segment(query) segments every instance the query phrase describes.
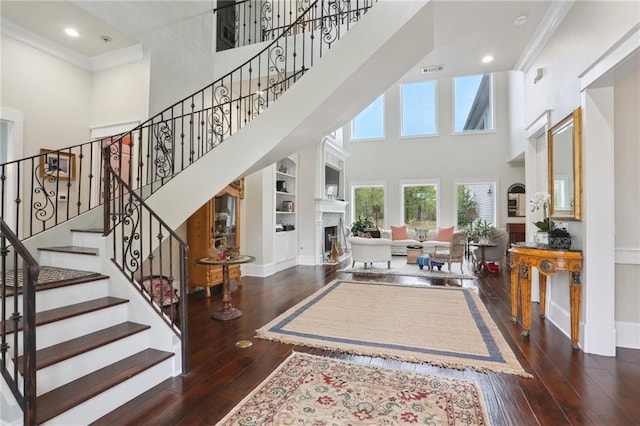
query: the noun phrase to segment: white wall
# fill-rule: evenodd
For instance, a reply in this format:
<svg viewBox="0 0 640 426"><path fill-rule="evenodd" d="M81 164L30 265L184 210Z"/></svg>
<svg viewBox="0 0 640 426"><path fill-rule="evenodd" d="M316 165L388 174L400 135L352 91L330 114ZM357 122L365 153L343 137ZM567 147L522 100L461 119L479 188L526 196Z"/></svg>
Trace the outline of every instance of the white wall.
<svg viewBox="0 0 640 426"><path fill-rule="evenodd" d="M91 110L91 98L92 76L90 72L34 48L3 34L1 38L1 56L2 62L1 85L2 89L0 103L2 107L9 108L20 111L24 114L24 157L38 154L40 148L57 149L88 141Z"/></svg>
<svg viewBox="0 0 640 426"><path fill-rule="evenodd" d="M403 223L400 207L400 181L414 179L440 180L440 204L438 226L448 226L456 224L457 218L455 203L455 180L497 179L497 209L498 225L503 228L508 221L507 213L507 189L512 183L524 182L524 166L510 166L507 161L510 157L510 140L507 73L496 73L494 78L495 131L480 134L452 135L452 83L450 79L438 80L438 95L439 135L434 137L400 138L399 87L394 85L386 91L386 139L377 141L351 142L349 122L343 129L346 143L345 148L352 155L347 161L347 197L351 197L349 186L353 182L377 181L386 180L386 189L385 226ZM353 219L347 219L347 226Z"/></svg>
<svg viewBox="0 0 640 426"><path fill-rule="evenodd" d="M143 60L94 73L91 89L91 127L134 121L143 122L149 115L149 98L150 58L146 54Z"/></svg>
<svg viewBox="0 0 640 426"><path fill-rule="evenodd" d="M615 318L617 329L634 322L636 341L619 342L623 346L640 345L640 283L638 279L640 274L640 209L640 122L640 70L614 86L614 91L616 124L614 136L615 140L615 226L616 230L615 239L616 259Z"/></svg>
<svg viewBox="0 0 640 426"><path fill-rule="evenodd" d="M177 20L167 25L152 29L143 37L150 42L145 47L149 49L151 56L150 103L150 114L156 114L178 101L201 89L215 80L214 76L213 15L209 13L205 13ZM185 40L194 40L193 43L185 43Z"/></svg>
<svg viewBox="0 0 640 426"><path fill-rule="evenodd" d="M546 110L550 110L552 124L558 122L580 104L579 75L637 23L640 15L638 3L633 1L576 1L550 40L524 76L525 125L530 124ZM537 68L542 68L544 77L537 83L533 84Z"/></svg>
<svg viewBox="0 0 640 426"><path fill-rule="evenodd" d="M612 176L602 175L600 170L614 170L607 164L612 147L609 135L611 122L608 111L602 110L601 106L607 107L606 94L595 91L585 94L580 91L580 75L593 64L637 23L640 15L640 5L636 2L576 1L558 28L524 75L524 122L527 127L548 111L551 125L555 124L577 107L583 106L583 191L584 213L582 222L569 222L569 230L574 238L573 249L582 249L585 259L582 276L581 345L586 352L613 355L616 331L613 325L613 298L615 286L615 300L619 301L616 311L638 311L637 292L630 292L613 283L613 273L607 272L614 267L609 264L608 240L596 236L601 232L613 236L613 224L594 217L613 203L613 185L602 184L613 180ZM558 326L565 334L569 335L569 302L567 277L565 273L552 276L549 283L548 320ZM537 84L533 82L537 68L543 68L543 77ZM622 152L616 140L616 155L628 156L628 148L622 147ZM627 207L616 205L616 212ZM632 213L636 219L639 215L637 210ZM638 136L637 131L634 139L637 145ZM637 122L637 113L633 121Z"/></svg>

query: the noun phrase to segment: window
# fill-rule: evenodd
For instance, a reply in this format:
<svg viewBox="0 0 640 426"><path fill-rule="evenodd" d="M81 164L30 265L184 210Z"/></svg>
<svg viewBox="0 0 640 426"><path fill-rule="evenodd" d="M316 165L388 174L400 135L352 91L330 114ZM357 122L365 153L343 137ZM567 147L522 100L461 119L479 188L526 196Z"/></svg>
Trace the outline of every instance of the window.
<svg viewBox="0 0 640 426"><path fill-rule="evenodd" d="M385 99L384 94L379 97L357 116L352 120L351 131L351 139L353 140L376 139L385 138L385 128L384 124L385 120L384 99Z"/></svg>
<svg viewBox="0 0 640 426"><path fill-rule="evenodd" d="M401 136L416 136L433 135L437 134L437 126L436 113L437 109L436 94L436 81L426 81L423 82L400 85L401 107Z"/></svg>
<svg viewBox="0 0 640 426"><path fill-rule="evenodd" d="M437 213L438 209L437 202L437 184L432 184L411 183L413 184L402 184L402 205L404 221L409 228L414 228L429 229L433 230L437 228Z"/></svg>
<svg viewBox="0 0 640 426"><path fill-rule="evenodd" d="M485 220L495 226L496 224L496 216L495 201L496 187L495 182L488 182L484 183L466 183L457 185L457 229L467 229L472 222L479 220Z"/></svg>
<svg viewBox="0 0 640 426"><path fill-rule="evenodd" d="M376 227L384 228L385 212L384 205L385 193L385 189L383 185L363 185L352 187L352 194L353 198L352 209L352 217L354 220L361 216L373 219Z"/></svg>
<svg viewBox="0 0 640 426"><path fill-rule="evenodd" d="M483 131L494 130L493 115L493 103L492 74L482 74L470 76L454 78L454 132Z"/></svg>

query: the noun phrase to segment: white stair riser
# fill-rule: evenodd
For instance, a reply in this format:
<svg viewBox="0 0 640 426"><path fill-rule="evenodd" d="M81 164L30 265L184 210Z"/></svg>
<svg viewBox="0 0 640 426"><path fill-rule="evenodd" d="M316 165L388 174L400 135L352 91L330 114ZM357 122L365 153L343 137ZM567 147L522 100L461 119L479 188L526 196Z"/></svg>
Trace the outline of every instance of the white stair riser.
<svg viewBox="0 0 640 426"><path fill-rule="evenodd" d="M79 423L78 419L82 419L81 424L88 424L98 419L143 393L163 381L172 376L171 372L173 368L173 360L170 358L143 372L81 404L65 412L43 424L46 425L59 425L63 426L78 425Z"/></svg>
<svg viewBox="0 0 640 426"><path fill-rule="evenodd" d="M100 256L94 255L84 255L80 254L46 251L40 251L39 256L40 263L41 265L80 270L97 272L101 272L101 260Z"/></svg>
<svg viewBox="0 0 640 426"><path fill-rule="evenodd" d="M102 279L85 283L55 288L36 292L36 309L38 312L53 309L102 297L108 296L108 279ZM22 295L18 295L18 299L19 309L22 310ZM7 306L13 306L12 298L8 298L9 301ZM9 318L11 314L11 310L6 311L6 317Z"/></svg>
<svg viewBox="0 0 640 426"><path fill-rule="evenodd" d="M36 346L37 350L44 348L78 337L91 333L127 320L128 316L127 309L127 304L123 303L118 305L47 324L37 326L36 331ZM22 352L22 333L19 333L18 349Z"/></svg>
<svg viewBox="0 0 640 426"><path fill-rule="evenodd" d="M74 357L42 369L38 370L37 375L37 390L39 396L49 391L118 361L143 350L149 347L148 331L143 331Z"/></svg>
<svg viewBox="0 0 640 426"><path fill-rule="evenodd" d="M96 233L84 232L72 232L72 244L75 246L96 248L101 249L104 243L104 237L100 234Z"/></svg>

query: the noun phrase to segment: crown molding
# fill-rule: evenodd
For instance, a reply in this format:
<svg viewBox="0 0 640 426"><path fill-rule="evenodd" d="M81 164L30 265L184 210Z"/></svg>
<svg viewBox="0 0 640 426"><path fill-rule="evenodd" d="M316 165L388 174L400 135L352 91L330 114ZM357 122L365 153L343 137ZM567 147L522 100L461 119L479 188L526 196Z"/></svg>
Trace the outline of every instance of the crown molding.
<svg viewBox="0 0 640 426"><path fill-rule="evenodd" d="M34 48L63 60L91 72L99 71L118 66L142 60L143 56L143 50L141 44L134 45L103 54L91 57L81 54L58 43L52 41L28 30L3 17L0 22L1 30L2 34L6 35Z"/></svg>
<svg viewBox="0 0 640 426"><path fill-rule="evenodd" d="M580 79L580 91L593 87L601 87L612 86L616 80L621 79L638 69L638 64L640 64L640 22L633 27L612 46L584 71L578 76Z"/></svg>
<svg viewBox="0 0 640 426"><path fill-rule="evenodd" d="M550 5L546 13L536 31L517 63L515 69L527 73L554 33L569 10L573 5L575 0L553 0Z"/></svg>

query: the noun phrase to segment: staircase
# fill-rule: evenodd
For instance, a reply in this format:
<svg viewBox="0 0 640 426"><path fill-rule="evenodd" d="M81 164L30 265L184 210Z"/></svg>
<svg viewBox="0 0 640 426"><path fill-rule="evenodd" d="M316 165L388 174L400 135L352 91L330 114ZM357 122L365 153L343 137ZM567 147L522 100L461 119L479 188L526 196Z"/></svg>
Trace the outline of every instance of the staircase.
<svg viewBox="0 0 640 426"><path fill-rule="evenodd" d="M224 81L175 105L127 135L140 142L133 173L139 184L131 187L117 186L115 194L140 191L148 208L162 218L162 225L175 230L200 206L231 181L261 169L298 150L305 144L315 142L352 118L428 53L433 45L432 24L432 6L425 2L383 1L377 5L311 68L285 70L286 79L276 84L287 91L266 99L269 107L253 111L251 117L232 129L213 134L213 139L204 141L205 129L186 131L192 123L209 123L215 109L205 105L205 99L213 99L216 89L228 87ZM78 191L78 215L71 218L68 207L65 220L58 224L58 214L24 242L30 251L39 253L41 267L80 269L91 273L69 280L38 285L36 297L37 423L58 424L88 424L167 378L183 372L179 337L140 292L125 256L126 245L142 234L141 229L113 231L109 237L73 229L100 226L101 208L80 212L80 195ZM156 228L149 227L150 252L135 259L135 263L161 258L163 241ZM118 218L131 207L116 206L117 211L105 216L122 228L127 227ZM76 152L80 162L102 148L76 151L74 147L60 152L68 154ZM10 407L13 421L21 415L15 403ZM50 241L69 241L68 245L51 247ZM7 391L1 388L3 409L7 404ZM260 87L249 84L250 99L255 101L253 91ZM112 168L122 170L124 163L119 160ZM82 170L94 170L91 161ZM244 121L235 116L229 122ZM67 189L67 198L75 196ZM141 223L150 223L146 215ZM6 421L4 409L0 421ZM53 220L57 226L47 228ZM233 109L231 100L226 108Z"/></svg>
<svg viewBox="0 0 640 426"><path fill-rule="evenodd" d="M73 246L44 247L39 250L41 267L36 294L36 316L37 424L86 424L97 419L169 377L180 371L179 353L179 341L176 335L159 322L148 304L136 302L138 296L134 292L123 294L113 288L128 289L130 285L117 285L114 278L102 273L102 260L109 249L105 244L108 240L100 232L76 230L72 232ZM21 375L22 354L15 361ZM83 270L75 270L74 265L82 265ZM3 421L8 420L3 413Z"/></svg>

